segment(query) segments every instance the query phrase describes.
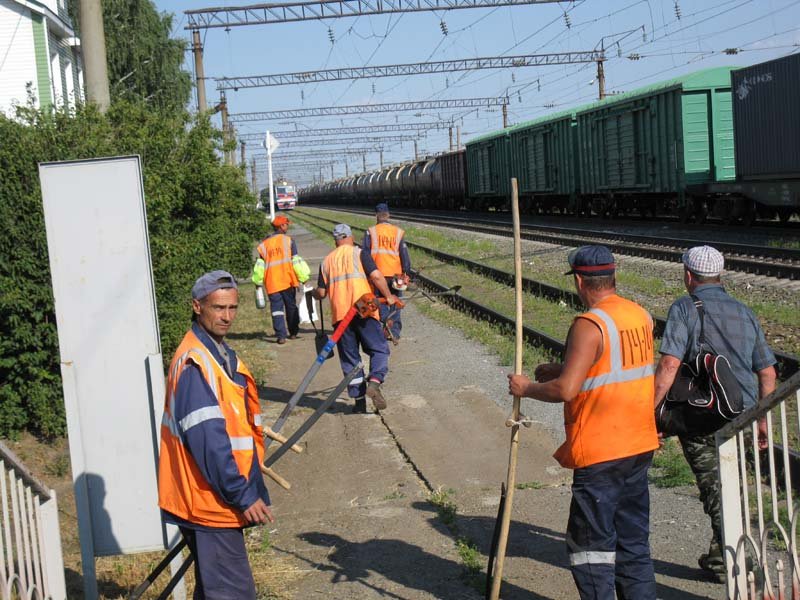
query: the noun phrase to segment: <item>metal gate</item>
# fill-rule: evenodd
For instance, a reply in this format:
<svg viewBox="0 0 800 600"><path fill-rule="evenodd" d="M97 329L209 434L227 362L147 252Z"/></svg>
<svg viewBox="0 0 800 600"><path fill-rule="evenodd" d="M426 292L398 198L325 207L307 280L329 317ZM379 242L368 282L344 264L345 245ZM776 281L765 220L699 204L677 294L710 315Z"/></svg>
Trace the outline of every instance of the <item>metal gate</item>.
<svg viewBox="0 0 800 600"><path fill-rule="evenodd" d="M0 504L2 508L2 520L0 524L0 598L35 598L47 600L66 600L66 591L56 496L54 491L38 481L5 444L0 443Z"/></svg>
<svg viewBox="0 0 800 600"><path fill-rule="evenodd" d="M722 522L727 573L727 599L800 599L800 569L797 534L800 506L795 505L800 487L800 415L798 408L800 397L800 373L795 373L791 378L781 384L774 393L761 401L756 408L716 433L722 504ZM762 451L758 446L757 424L760 418L766 419L768 447Z"/></svg>

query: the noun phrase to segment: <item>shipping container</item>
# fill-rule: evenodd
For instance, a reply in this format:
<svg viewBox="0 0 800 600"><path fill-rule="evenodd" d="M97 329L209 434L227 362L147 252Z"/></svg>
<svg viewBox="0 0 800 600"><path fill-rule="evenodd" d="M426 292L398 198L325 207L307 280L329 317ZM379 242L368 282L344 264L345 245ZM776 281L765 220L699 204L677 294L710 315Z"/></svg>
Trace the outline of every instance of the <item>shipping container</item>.
<svg viewBox="0 0 800 600"><path fill-rule="evenodd" d="M508 131L504 130L482 136L469 141L466 145L466 154L468 178L467 184L471 201L470 208L476 209L494 206L498 207L505 206L510 199L510 149Z"/></svg>
<svg viewBox="0 0 800 600"><path fill-rule="evenodd" d="M800 179L800 54L794 54L774 60L732 71L733 109L736 150L736 170L740 180L745 181L769 179Z"/></svg>
<svg viewBox="0 0 800 600"><path fill-rule="evenodd" d="M637 207L642 208L656 196L678 198L678 206L683 206L687 185L700 185L715 181L727 181L735 179L730 82L730 67L721 67L698 72L620 95L607 98L577 112L578 140L580 155L580 191L603 207L595 212L613 211Z"/></svg>

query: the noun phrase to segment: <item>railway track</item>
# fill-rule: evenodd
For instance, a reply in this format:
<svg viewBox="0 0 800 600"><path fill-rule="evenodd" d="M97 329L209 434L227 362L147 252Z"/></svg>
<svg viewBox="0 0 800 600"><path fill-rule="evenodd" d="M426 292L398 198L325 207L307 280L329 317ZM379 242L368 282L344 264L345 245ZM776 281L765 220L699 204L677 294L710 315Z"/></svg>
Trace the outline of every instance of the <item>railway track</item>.
<svg viewBox="0 0 800 600"><path fill-rule="evenodd" d="M510 287L514 287L514 273L494 268L481 263L434 249L414 242L406 241L407 246L423 252L447 264L462 266L473 272ZM509 327L513 330L514 324L513 319L464 296L456 295L445 299L454 308L483 320ZM582 309L583 306L577 293L566 290L538 281L523 277L522 281L523 289L526 293L557 302L563 302L576 309ZM541 331L526 326L524 336L529 343L542 347L555 354L562 354L564 347L564 343ZM781 379L786 379L800 369L800 357L787 353L775 351L778 372ZM448 287L418 273L415 278L425 286L436 292L445 291ZM662 335L666 322L665 316L654 316L655 334L657 338ZM334 224L339 221L314 215L312 219ZM353 226L355 230L364 231L364 228Z"/></svg>
<svg viewBox="0 0 800 600"><path fill-rule="evenodd" d="M523 239L567 246L576 246L601 243L609 247L613 252L628 256L634 256L670 262L680 262L683 252L690 247L706 243L701 240L678 238L658 238L651 236L541 225L523 224L521 234ZM720 242L714 241L714 246L726 255L726 270L793 280L800 280L800 250L793 249ZM401 210L392 210L393 215L407 221L509 237L513 236L511 226L491 220L449 216L443 217L425 216ZM371 215L371 212L349 208L337 208L336 210L362 215Z"/></svg>

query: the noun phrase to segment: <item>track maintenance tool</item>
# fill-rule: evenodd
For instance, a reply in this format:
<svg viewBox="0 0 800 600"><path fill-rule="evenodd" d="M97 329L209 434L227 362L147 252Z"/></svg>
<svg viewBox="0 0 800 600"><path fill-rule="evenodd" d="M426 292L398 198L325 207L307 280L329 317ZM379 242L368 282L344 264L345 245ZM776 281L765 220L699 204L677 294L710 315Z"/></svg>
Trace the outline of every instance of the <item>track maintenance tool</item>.
<svg viewBox="0 0 800 600"><path fill-rule="evenodd" d="M509 459L505 489L501 489L501 499L502 509L499 516L499 532L496 525L497 546L490 554L494 559L494 564L487 567L487 599L498 600L502 581L502 576L510 523L513 498L515 488L517 460L519 444L519 425L527 419L522 419L520 411L521 398L514 395L512 413L505 423L512 428L511 437ZM511 178L511 203L513 223L515 276L515 353L514 374L522 374L523 329L522 276L520 224L517 178Z"/></svg>

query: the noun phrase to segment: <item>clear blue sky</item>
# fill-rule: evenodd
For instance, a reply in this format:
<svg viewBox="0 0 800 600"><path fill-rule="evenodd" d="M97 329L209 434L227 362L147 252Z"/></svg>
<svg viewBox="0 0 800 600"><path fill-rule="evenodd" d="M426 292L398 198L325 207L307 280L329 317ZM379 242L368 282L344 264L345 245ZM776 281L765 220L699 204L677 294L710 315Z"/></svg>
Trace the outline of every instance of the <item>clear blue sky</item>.
<svg viewBox="0 0 800 600"><path fill-rule="evenodd" d="M698 70L723 65L749 65L800 50L800 0L581 0L539 5L374 16L294 23L204 30L206 77L261 75L344 67L355 67L494 56L589 50L599 47L604 35L607 58L605 68L607 92L625 91ZM510 95L509 118L511 125L594 100L598 96L594 64L475 71L248 89L227 92L230 113L323 106ZM462 141L502 127L500 108L492 109L388 113L300 119L297 127L321 128L389 123L429 122L456 118L462 129ZM174 35L189 38L183 9L226 6L221 0L195 1L155 0L159 10L174 13ZM432 131L419 140L420 151L439 152L448 148L448 131ZM397 162L413 157L413 142L385 145L384 163ZM238 123L238 132L295 129L295 122ZM209 104L220 98L213 81L206 82ZM361 158L354 156L349 160L350 174L361 170ZM367 155L367 167L378 167L378 153ZM335 176L344 175L344 163L334 165ZM731 56L722 52L727 48L740 48L740 54ZM186 69L192 71L191 53L187 52ZM640 29L626 36L623 32L644 26L645 37ZM626 57L637 52L642 58L634 62ZM441 33L443 21L449 34ZM329 41L329 27L336 41ZM241 1L226 4L240 7Z"/></svg>

